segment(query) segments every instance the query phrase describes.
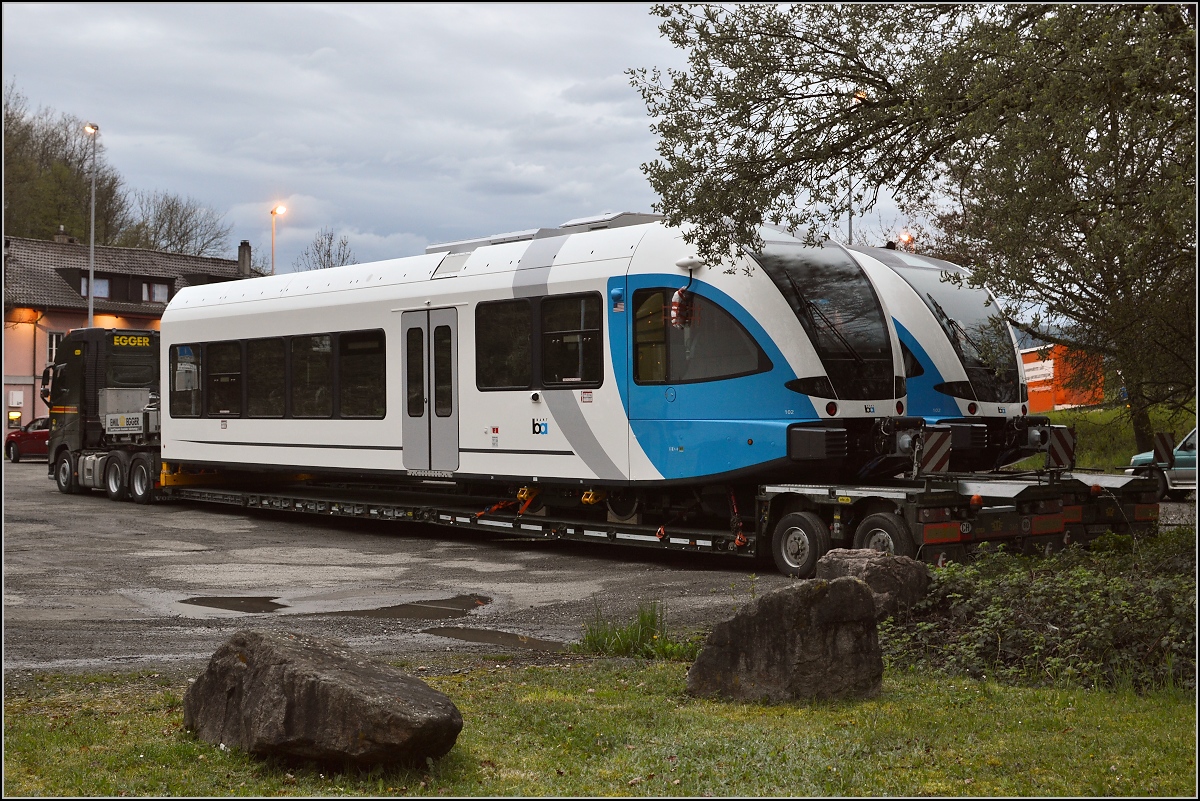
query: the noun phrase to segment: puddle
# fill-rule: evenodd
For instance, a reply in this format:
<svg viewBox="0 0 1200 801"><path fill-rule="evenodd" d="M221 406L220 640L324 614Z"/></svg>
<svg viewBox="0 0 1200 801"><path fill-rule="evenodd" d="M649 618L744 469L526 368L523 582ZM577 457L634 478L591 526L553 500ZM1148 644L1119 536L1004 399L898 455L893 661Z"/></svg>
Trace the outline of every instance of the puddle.
<svg viewBox="0 0 1200 801"><path fill-rule="evenodd" d="M490 603L492 599L483 595L469 594L446 599L423 601L373 608L306 613L315 615L418 620L440 620L464 617L475 609ZM303 603L299 609L287 604L277 603L274 596L213 596L183 599L180 603L250 614L269 613L284 609L292 610L291 614L304 614Z"/></svg>
<svg viewBox="0 0 1200 801"><path fill-rule="evenodd" d="M370 609L317 613L332 616L348 616L376 618L427 620L436 620L463 617L475 609L490 603L492 598L472 594L457 596L449 599L409 603Z"/></svg>
<svg viewBox="0 0 1200 801"><path fill-rule="evenodd" d="M272 597L235 597L200 597L184 599L180 603L202 606L231 611L247 613L268 613L288 607L284 604L275 603Z"/></svg>
<svg viewBox="0 0 1200 801"><path fill-rule="evenodd" d="M422 630L422 633L430 634L472 642L515 647L541 651L558 652L566 651L566 645L561 642L540 639L511 633L492 630L457 627L437 627Z"/></svg>

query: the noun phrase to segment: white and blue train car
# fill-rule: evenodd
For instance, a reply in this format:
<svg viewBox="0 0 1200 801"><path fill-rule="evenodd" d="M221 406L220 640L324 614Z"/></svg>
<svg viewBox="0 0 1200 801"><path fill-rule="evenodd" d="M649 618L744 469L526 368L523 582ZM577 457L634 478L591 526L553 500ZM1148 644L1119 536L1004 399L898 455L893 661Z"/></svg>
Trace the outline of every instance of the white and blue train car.
<svg viewBox="0 0 1200 801"><path fill-rule="evenodd" d="M604 491L633 509L640 492L714 484L746 487L763 480L824 481L894 475L913 461L903 446L920 420L908 417L902 357L892 314L854 258L838 245L809 249L785 234L767 230L764 251L705 267L677 231L647 215L622 214L430 248L426 255L182 289L162 317L163 410L161 458L168 465L252 471L300 470L319 475L551 486Z"/></svg>
<svg viewBox="0 0 1200 801"><path fill-rule="evenodd" d="M909 413L923 418L929 424L949 425L953 434L949 469L966 472L995 469L1045 450L1049 439L1049 420L1043 417L1028 417L1028 390L1015 337L999 311L998 302L987 289L947 280L947 275L967 276L962 266L936 258L891 249L854 246L850 250L887 301L905 360Z"/></svg>

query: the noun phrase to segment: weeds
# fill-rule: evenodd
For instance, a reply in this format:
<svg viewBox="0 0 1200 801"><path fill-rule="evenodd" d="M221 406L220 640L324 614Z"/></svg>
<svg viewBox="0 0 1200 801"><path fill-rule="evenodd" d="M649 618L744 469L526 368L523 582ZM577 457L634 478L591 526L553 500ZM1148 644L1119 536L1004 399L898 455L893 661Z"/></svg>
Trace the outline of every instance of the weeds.
<svg viewBox="0 0 1200 801"><path fill-rule="evenodd" d="M908 613L880 625L880 643L892 667L928 667L946 675L989 676L1006 683L1135 689L1196 688L1196 569L1194 528L1180 528L1135 542L1132 538L1112 534L1097 540L1088 551L1075 545L1050 557L1029 558L1000 551L984 553L969 564L953 564L935 572L928 597Z"/></svg>
<svg viewBox="0 0 1200 801"><path fill-rule="evenodd" d="M582 640L571 647L574 652L587 654L685 661L694 660L702 644L699 637L693 637L680 641L669 636L666 623L666 605L655 601L648 604L639 604L634 620L625 624L614 623L605 617L597 601L592 620L585 625Z"/></svg>

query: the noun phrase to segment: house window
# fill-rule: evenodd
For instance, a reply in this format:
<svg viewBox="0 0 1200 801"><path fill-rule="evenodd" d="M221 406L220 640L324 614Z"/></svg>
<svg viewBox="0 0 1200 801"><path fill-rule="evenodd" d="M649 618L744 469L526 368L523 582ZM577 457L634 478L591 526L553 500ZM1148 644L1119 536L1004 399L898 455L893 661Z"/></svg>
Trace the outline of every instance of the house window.
<svg viewBox="0 0 1200 801"><path fill-rule="evenodd" d="M142 287L142 302L149 302L166 304L168 302L169 288L166 283L157 283L143 282Z"/></svg>
<svg viewBox="0 0 1200 801"><path fill-rule="evenodd" d="M108 299L110 296L109 279L105 278L95 278L94 298ZM82 296L87 297L89 289L87 277L82 277Z"/></svg>
<svg viewBox="0 0 1200 801"><path fill-rule="evenodd" d="M64 336L63 332L49 332L47 343L47 364L55 364L58 349Z"/></svg>

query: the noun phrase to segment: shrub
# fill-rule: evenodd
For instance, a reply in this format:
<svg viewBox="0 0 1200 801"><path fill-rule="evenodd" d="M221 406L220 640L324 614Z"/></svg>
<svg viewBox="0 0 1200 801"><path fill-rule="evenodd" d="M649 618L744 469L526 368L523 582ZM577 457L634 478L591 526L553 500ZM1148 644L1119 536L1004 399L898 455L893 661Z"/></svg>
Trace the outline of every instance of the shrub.
<svg viewBox="0 0 1200 801"><path fill-rule="evenodd" d="M1109 535L1096 541L1091 549L1073 546L1049 557L1024 557L1000 550L984 552L968 564L952 564L934 572L928 597L906 614L880 625L880 642L890 666L929 669L949 674L985 676L1020 684L1076 684L1107 687L1128 686L1141 690L1169 686L1196 687L1196 564L1194 528L1181 528L1140 540Z"/></svg>

